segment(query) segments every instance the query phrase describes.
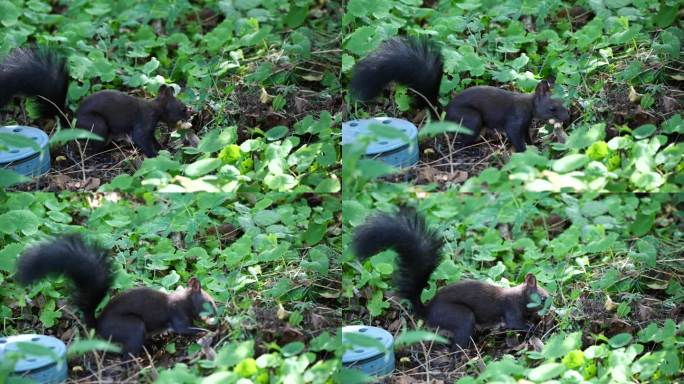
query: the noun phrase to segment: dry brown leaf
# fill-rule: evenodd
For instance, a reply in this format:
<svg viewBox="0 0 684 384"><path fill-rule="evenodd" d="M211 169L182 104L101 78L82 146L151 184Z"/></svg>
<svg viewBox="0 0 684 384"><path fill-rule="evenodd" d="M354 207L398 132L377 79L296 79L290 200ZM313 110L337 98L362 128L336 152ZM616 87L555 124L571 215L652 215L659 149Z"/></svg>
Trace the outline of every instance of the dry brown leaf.
<svg viewBox="0 0 684 384"><path fill-rule="evenodd" d="M462 183L466 181L468 179L469 175L467 171L457 170L450 175L450 181L456 183Z"/></svg>
<svg viewBox="0 0 684 384"><path fill-rule="evenodd" d="M193 147L197 147L200 141L199 137L194 133L194 132L190 131L185 134L184 139L187 144L187 146Z"/></svg>
<svg viewBox="0 0 684 384"><path fill-rule="evenodd" d="M558 125L554 124L554 128L553 132L557 142L564 144L567 140L568 137L564 130L562 129L562 125Z"/></svg>
<svg viewBox="0 0 684 384"><path fill-rule="evenodd" d="M640 321L646 321L650 320L653 316L653 309L649 307L642 304L638 304L638 317Z"/></svg>
<svg viewBox="0 0 684 384"><path fill-rule="evenodd" d="M51 184L55 185L57 188L55 189L63 190L67 189L67 187L71 179L67 176L63 174L57 174L53 176L51 176Z"/></svg>
<svg viewBox="0 0 684 384"><path fill-rule="evenodd" d="M528 341L533 350L537 352L541 352L544 346L543 342L537 337L536 336L532 336Z"/></svg>

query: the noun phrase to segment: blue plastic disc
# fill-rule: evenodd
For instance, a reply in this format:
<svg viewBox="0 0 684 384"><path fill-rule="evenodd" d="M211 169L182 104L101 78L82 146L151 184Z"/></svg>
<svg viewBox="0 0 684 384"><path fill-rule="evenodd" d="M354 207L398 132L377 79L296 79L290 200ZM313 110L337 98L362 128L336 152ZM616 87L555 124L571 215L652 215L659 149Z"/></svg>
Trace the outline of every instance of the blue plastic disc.
<svg viewBox="0 0 684 384"><path fill-rule="evenodd" d="M10 147L0 152L0 168L7 168L26 176L37 176L46 173L50 168L49 141L48 135L43 131L37 128L25 126L15 126L0 127L0 133L6 133L19 135L32 140L40 147L40 152L30 147Z"/></svg>
<svg viewBox="0 0 684 384"><path fill-rule="evenodd" d="M14 352L19 353L19 348L18 343L27 343L36 344L44 348L51 350L57 358L57 361L50 356L44 355L36 355L26 354L16 362L14 369L14 375L29 378L41 384L63 383L67 378L66 347L62 341L54 337L44 335L30 334L19 335L6 337L0 337L0 360L5 359L7 354Z"/></svg>
<svg viewBox="0 0 684 384"><path fill-rule="evenodd" d="M347 350L344 354L342 358L343 365L356 368L368 374L380 376L389 374L394 370L395 364L395 360L393 346L394 341L392 335L387 331L381 328L377 327L361 325L347 326L342 328L342 335L343 343L347 343L352 344L352 348ZM352 340L344 336L352 333L367 336L373 338L380 342L386 349L386 351L381 351L376 348L359 345L354 345Z"/></svg>
<svg viewBox="0 0 684 384"><path fill-rule="evenodd" d="M342 123L342 144L350 144L356 141L360 135L371 135L370 127L373 125L382 125L391 127L399 131L405 135L408 140L408 142L402 138L393 138L379 137L367 146L365 155L372 158L376 158L396 167L405 167L413 165L418 161L418 142L417 137L418 131L414 124L406 120L389 117L375 117L377 118L347 121Z"/></svg>

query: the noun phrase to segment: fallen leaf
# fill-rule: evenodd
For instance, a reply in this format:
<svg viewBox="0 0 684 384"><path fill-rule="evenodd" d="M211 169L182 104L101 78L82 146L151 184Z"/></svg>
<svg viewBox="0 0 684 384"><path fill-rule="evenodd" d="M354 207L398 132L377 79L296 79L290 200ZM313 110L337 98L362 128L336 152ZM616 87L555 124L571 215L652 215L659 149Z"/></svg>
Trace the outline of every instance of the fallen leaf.
<svg viewBox="0 0 684 384"><path fill-rule="evenodd" d="M262 87L260 91L260 94L259 99L262 104L268 104L273 98L273 96L270 96L265 89L265 88Z"/></svg>
<svg viewBox="0 0 684 384"><path fill-rule="evenodd" d="M564 144L567 140L567 134L561 129L562 125L558 126L557 127L555 123L554 126L554 135L556 139L556 141L562 144Z"/></svg>
<svg viewBox="0 0 684 384"><path fill-rule="evenodd" d="M466 181L468 179L469 175L467 171L457 170L451 174L449 180L455 183L462 183Z"/></svg>
<svg viewBox="0 0 684 384"><path fill-rule="evenodd" d="M606 295L606 299L604 303L604 308L608 311L615 311L618 305L611 300L610 296Z"/></svg>
<svg viewBox="0 0 684 384"><path fill-rule="evenodd" d="M538 337L534 336L532 336L529 340L528 342L535 352L540 352L543 350L544 344Z"/></svg>
<svg viewBox="0 0 684 384"><path fill-rule="evenodd" d="M630 86L629 89L628 99L633 103L637 103L641 100L642 94L637 93L633 86Z"/></svg>

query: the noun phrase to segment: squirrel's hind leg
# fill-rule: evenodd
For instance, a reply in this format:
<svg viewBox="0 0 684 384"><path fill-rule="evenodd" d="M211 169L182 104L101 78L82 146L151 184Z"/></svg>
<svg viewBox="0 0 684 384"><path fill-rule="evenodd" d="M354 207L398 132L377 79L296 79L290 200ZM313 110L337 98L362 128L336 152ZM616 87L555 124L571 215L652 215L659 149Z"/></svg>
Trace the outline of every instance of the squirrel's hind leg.
<svg viewBox="0 0 684 384"><path fill-rule="evenodd" d="M93 132L102 138L102 141L96 140L88 140L86 149L90 152L97 153L101 152L106 147L110 140L109 128L105 119L97 115L91 114L79 114L77 116L76 127Z"/></svg>
<svg viewBox="0 0 684 384"><path fill-rule="evenodd" d="M447 330L452 332L452 348L454 352L458 352L469 347L475 329L476 321L475 316L471 309L466 306L459 304L444 302L437 302L430 305L427 321L430 326Z"/></svg>
<svg viewBox="0 0 684 384"><path fill-rule="evenodd" d="M131 356L136 357L141 351L146 337L145 330L145 324L143 320L136 316L129 316L124 315L120 316L111 316L100 320L97 331L100 336L115 343L121 344L123 357L127 358Z"/></svg>
<svg viewBox="0 0 684 384"><path fill-rule="evenodd" d="M480 135L483 123L479 111L471 108L452 105L447 107L446 118L447 121L458 123L472 131L471 134L459 134L462 138L461 142L462 142L464 146L469 146L476 142Z"/></svg>

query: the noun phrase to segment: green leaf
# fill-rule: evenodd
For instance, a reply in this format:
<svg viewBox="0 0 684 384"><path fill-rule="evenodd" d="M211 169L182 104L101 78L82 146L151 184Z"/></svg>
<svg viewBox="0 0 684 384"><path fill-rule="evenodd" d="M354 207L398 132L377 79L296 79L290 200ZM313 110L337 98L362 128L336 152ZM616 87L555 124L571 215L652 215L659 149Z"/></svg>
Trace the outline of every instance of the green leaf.
<svg viewBox="0 0 684 384"><path fill-rule="evenodd" d="M309 10L308 6L299 6L292 3L290 5L290 9L287 15L285 16L284 21L289 28L296 28L302 25L306 19L308 14Z"/></svg>
<svg viewBox="0 0 684 384"><path fill-rule="evenodd" d="M80 139L87 140L92 140L103 141L104 139L98 135L92 132L83 129L75 128L73 129L63 129L54 133L50 140L50 145L60 145L67 142Z"/></svg>
<svg viewBox="0 0 684 384"><path fill-rule="evenodd" d="M302 352L303 351L305 347L304 343L297 341L289 343L282 347L282 352L285 357L293 356L298 354Z"/></svg>
<svg viewBox="0 0 684 384"><path fill-rule="evenodd" d="M637 213L636 219L631 223L629 227L632 234L637 237L641 237L648 233L651 229L655 221L655 214L647 214Z"/></svg>
<svg viewBox="0 0 684 384"><path fill-rule="evenodd" d="M218 352L214 361L217 367L222 367L229 368L234 366L243 360L253 356L254 352L254 340L247 340L249 341L229 343L225 344Z"/></svg>
<svg viewBox="0 0 684 384"><path fill-rule="evenodd" d="M552 168L555 172L562 173L567 173L582 167L591 161L588 155L582 154L572 154L564 156L564 157L553 162Z"/></svg>
<svg viewBox="0 0 684 384"><path fill-rule="evenodd" d="M401 347L413 344L420 342L427 342L429 343L434 342L443 344L447 344L449 341L444 337L436 333L431 331L421 330L415 330L411 331L403 331L400 335L395 338L395 347Z"/></svg>
<svg viewBox="0 0 684 384"><path fill-rule="evenodd" d="M198 177L204 175L213 171L223 164L218 158L204 158L206 159L201 159L194 162L185 166L185 174L191 177Z"/></svg>
<svg viewBox="0 0 684 384"><path fill-rule="evenodd" d="M117 345L104 340L98 339L88 339L84 340L76 340L72 342L69 346L68 350L68 354L70 357L83 355L88 352L97 351L120 353L121 351L121 347Z"/></svg>
<svg viewBox="0 0 684 384"><path fill-rule="evenodd" d="M660 5L659 12L652 18L657 26L663 29L670 26L675 20L677 16L679 10L677 6L671 5L667 5L663 0Z"/></svg>
<svg viewBox="0 0 684 384"><path fill-rule="evenodd" d="M587 150L586 154L593 160L600 160L605 158L609 154L609 150L608 145L605 141L597 141L590 146Z"/></svg>
<svg viewBox="0 0 684 384"><path fill-rule="evenodd" d="M235 143L237 139L237 128L234 126L226 128L217 128L205 133L197 147L198 153L212 153L223 149L227 146Z"/></svg>
<svg viewBox="0 0 684 384"><path fill-rule="evenodd" d="M632 132L632 135L638 140L646 138L651 136L655 133L656 129L656 126L652 124L647 124L639 127Z"/></svg>
<svg viewBox="0 0 684 384"><path fill-rule="evenodd" d="M50 348L40 344L32 342L18 342L14 345L18 348L16 349L26 355L35 356L42 356L50 358L54 362L58 362L62 359Z"/></svg>
<svg viewBox="0 0 684 384"><path fill-rule="evenodd" d="M8 27L14 26L17 22L19 17L21 14L21 10L15 5L10 1L0 1L0 22L3 26Z"/></svg>
<svg viewBox="0 0 684 384"><path fill-rule="evenodd" d="M419 137L421 138L435 136L435 135L448 132L453 133L469 135L473 133L471 130L465 127L460 124L448 121L441 121L437 122L432 122L423 127L419 132Z"/></svg>
<svg viewBox="0 0 684 384"><path fill-rule="evenodd" d="M630 343L632 339L632 335L627 333L622 333L612 337L608 340L608 344L613 348L619 348L625 346Z"/></svg>
<svg viewBox="0 0 684 384"><path fill-rule="evenodd" d="M312 248L308 255L308 259L303 259L301 264L303 268L314 271L324 276L328 275L329 271L330 262L328 257L325 251L321 249L321 245L316 247Z"/></svg>
<svg viewBox="0 0 684 384"><path fill-rule="evenodd" d="M13 210L0 215L0 222L5 224L0 226L0 232L7 234L13 234L20 232L25 235L28 236L34 235L37 231L42 222L32 211L26 210Z"/></svg>
<svg viewBox="0 0 684 384"><path fill-rule="evenodd" d="M40 150L40 146L33 140L25 136L13 133L0 132L0 148L6 147L21 148L30 148L37 152L41 151Z"/></svg>
<svg viewBox="0 0 684 384"><path fill-rule="evenodd" d="M168 289L175 285L180 281L180 277L176 272L175 270L171 270L171 272L169 273L160 280L161 285L166 288Z"/></svg>
<svg viewBox="0 0 684 384"><path fill-rule="evenodd" d="M272 141L279 139L283 137L287 134L289 130L286 126L277 126L275 127L274 127L269 130L264 134L266 138Z"/></svg>
<svg viewBox="0 0 684 384"><path fill-rule="evenodd" d="M675 133L684 134L684 121L680 114L674 114L671 118L664 122L662 126L663 132L668 133Z"/></svg>
<svg viewBox="0 0 684 384"><path fill-rule="evenodd" d="M6 272L11 273L15 271L15 266L16 260L20 253L23 249L23 245L16 243L12 243L5 246L0 252L0 270Z"/></svg>
<svg viewBox="0 0 684 384"><path fill-rule="evenodd" d="M22 175L18 173L11 170L0 168L0 188L6 188L18 184L26 182L31 180L31 178Z"/></svg>
<svg viewBox="0 0 684 384"><path fill-rule="evenodd" d="M541 355L548 359L557 359L563 357L568 353L581 347L581 332L576 332L569 334L565 334L561 333L551 336L544 346Z"/></svg>
<svg viewBox="0 0 684 384"><path fill-rule="evenodd" d="M248 358L243 360L235 366L234 371L236 373L243 378L247 378L252 376L256 374L258 370L256 362L253 358Z"/></svg>
<svg viewBox="0 0 684 384"><path fill-rule="evenodd" d="M306 243L310 245L314 245L320 242L323 238L327 229L327 225L325 223L321 224L311 222L306 230L303 235L303 239Z"/></svg>
<svg viewBox="0 0 684 384"><path fill-rule="evenodd" d="M545 363L529 371L528 375L527 375L530 380L541 382L545 382L559 376L566 371L566 367L560 363Z"/></svg>
<svg viewBox="0 0 684 384"><path fill-rule="evenodd" d="M325 179L316 186L314 192L319 193L336 193L340 192L341 186L338 178L333 177Z"/></svg>

